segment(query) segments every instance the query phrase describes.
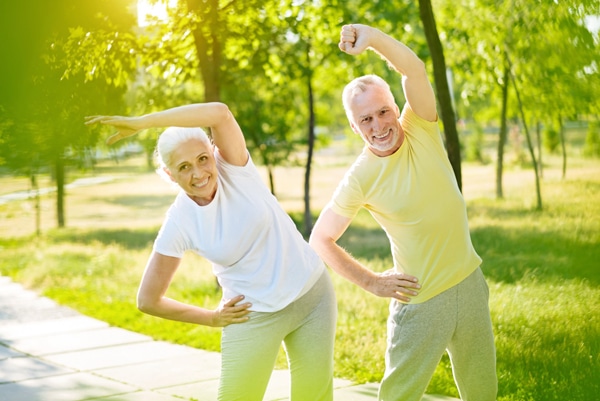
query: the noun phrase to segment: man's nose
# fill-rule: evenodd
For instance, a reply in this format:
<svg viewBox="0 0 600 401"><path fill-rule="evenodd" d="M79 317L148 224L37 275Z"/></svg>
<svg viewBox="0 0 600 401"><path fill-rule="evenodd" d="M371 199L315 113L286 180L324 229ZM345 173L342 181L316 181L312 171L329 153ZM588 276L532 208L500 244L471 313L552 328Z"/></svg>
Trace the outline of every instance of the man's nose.
<svg viewBox="0 0 600 401"><path fill-rule="evenodd" d="M374 130L379 132L381 128L383 125L381 121L377 118L374 118L372 127Z"/></svg>

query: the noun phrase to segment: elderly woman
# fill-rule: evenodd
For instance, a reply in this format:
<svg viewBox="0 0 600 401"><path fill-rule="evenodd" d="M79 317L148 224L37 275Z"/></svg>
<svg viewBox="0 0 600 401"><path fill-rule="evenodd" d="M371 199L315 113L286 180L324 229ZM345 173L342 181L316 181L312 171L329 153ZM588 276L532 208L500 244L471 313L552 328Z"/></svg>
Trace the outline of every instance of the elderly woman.
<svg viewBox="0 0 600 401"><path fill-rule="evenodd" d="M182 189L169 209L156 239L140 285L137 300L139 309L146 313L168 319L222 328L222 363L218 400L262 400L280 347L283 341L291 372L291 400L333 400L333 349L336 315L336 302L329 274L323 263L297 230L293 222L266 187L248 153L242 131L227 106L221 103L206 103L182 106L138 117L96 116L88 118L87 124L101 123L113 126L119 131L107 141L113 143L140 130L155 127L169 127L158 138L157 153L161 171ZM191 250L211 261L213 270L223 291L223 297L217 309L210 310L166 298L165 294L186 250ZM196 127L211 127L213 144L203 130Z"/></svg>

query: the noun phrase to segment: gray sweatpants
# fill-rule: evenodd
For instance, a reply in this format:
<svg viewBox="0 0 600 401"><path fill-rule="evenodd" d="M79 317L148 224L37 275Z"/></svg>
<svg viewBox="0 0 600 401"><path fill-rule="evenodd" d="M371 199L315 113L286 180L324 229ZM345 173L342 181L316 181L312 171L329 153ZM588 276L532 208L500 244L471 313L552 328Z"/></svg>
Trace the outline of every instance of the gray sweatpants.
<svg viewBox="0 0 600 401"><path fill-rule="evenodd" d="M218 401L262 401L282 342L285 348L291 373L291 401L333 401L333 351L337 313L337 309L334 291L329 274L326 270L315 285L304 295L280 311L270 313L260 312L251 312L246 323L227 325L222 332L222 364L218 395Z"/></svg>
<svg viewBox="0 0 600 401"><path fill-rule="evenodd" d="M488 303L489 297L489 288L479 267L468 277L460 283L424 303L416 304L403 304L394 300L390 304L390 315L388 319L388 341L386 353L386 368L379 392L379 401L420 401L443 354L447 350L451 360L454 377L462 400L469 401L495 401L497 392L497 383L495 349Z"/></svg>

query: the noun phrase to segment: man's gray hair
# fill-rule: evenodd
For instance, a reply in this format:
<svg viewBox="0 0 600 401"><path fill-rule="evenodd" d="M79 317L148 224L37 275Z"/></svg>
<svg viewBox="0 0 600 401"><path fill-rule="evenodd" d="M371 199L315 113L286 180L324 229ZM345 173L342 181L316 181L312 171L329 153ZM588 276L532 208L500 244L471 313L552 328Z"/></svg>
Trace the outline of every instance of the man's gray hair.
<svg viewBox="0 0 600 401"><path fill-rule="evenodd" d="M350 107L351 100L356 96L366 91L371 86L378 86L387 90L393 99L393 95L391 89L388 83L378 75L370 74L371 75L366 75L356 78L346 85L343 91L342 98L343 106L347 116L350 121L353 122L353 116Z"/></svg>

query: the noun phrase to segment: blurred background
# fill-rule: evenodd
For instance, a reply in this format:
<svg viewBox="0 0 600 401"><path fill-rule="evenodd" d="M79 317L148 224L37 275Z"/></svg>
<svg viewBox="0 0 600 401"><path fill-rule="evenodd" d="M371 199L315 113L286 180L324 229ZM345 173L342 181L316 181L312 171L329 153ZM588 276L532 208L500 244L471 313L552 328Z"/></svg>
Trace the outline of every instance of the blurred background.
<svg viewBox="0 0 600 401"><path fill-rule="evenodd" d="M57 190L57 226L65 226L63 191L69 172L92 167L98 160L143 152L150 167L156 132L146 132L110 150L102 144L107 132L83 126L83 116L98 114L140 114L192 102L224 101L232 108L246 134L249 147L257 162L266 167L272 192L278 191L271 172L275 166L295 164L305 166L304 232L311 231L310 180L313 151L327 146L348 131L339 96L344 84L359 74L378 73L390 82L399 102L403 102L399 77L370 53L355 59L336 49L341 25L354 22L374 25L408 44L428 64L438 97L441 122L451 163L462 187L461 161L496 162L496 196L503 197L502 178L506 148L519 163L532 163L541 177L544 152L562 154L565 170L571 145L592 158L600 153L598 119L600 2L596 0L575 1L471 0L376 1L354 0L345 1L125 0L53 1L29 0L21 2L3 2L0 6L0 43L3 60L0 66L0 173L27 176L35 188L37 175L50 174ZM567 135L569 128L578 128L574 138ZM483 152L486 143L494 149Z"/></svg>
<svg viewBox="0 0 600 401"><path fill-rule="evenodd" d="M498 354L499 401L596 400L600 391L600 158L600 0L85 0L0 1L0 273L65 305L114 325L172 342L219 351L220 330L162 321L140 313L135 306L135 292L154 238L175 192L154 173L152 155L158 131L148 130L108 148L103 142L112 132L104 127L85 127L84 116L102 114L137 115L193 102L220 101L227 103L246 134L248 147L265 181L305 235L363 145L361 139L351 133L341 103L343 85L358 75L375 72L389 82L400 106L404 103L400 77L371 52L355 57L341 53L337 46L341 26L348 23L370 24L406 43L424 60L437 95L440 126L457 181L467 201L473 242L484 261L482 267L490 284L490 304ZM377 382L382 376L387 302L334 275L339 315L335 359L336 376L359 382ZM340 242L374 271L386 271L391 265L388 239L368 214L361 212ZM213 309L221 297L206 260L187 256L170 289L172 297ZM427 393L457 396L448 358L442 358ZM285 366L283 353L278 364Z"/></svg>

